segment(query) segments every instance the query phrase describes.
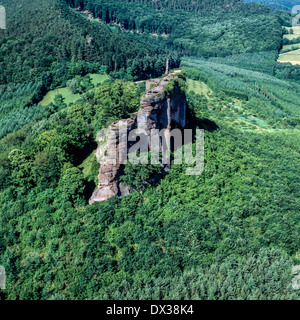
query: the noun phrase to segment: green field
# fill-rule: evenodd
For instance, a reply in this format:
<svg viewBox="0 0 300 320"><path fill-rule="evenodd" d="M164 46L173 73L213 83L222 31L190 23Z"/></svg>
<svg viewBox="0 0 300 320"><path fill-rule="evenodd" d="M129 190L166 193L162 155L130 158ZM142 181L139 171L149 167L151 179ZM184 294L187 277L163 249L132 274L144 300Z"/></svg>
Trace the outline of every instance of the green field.
<svg viewBox="0 0 300 320"><path fill-rule="evenodd" d="M64 101L67 105L75 102L81 98L80 94L74 94L66 87L62 88L61 88L49 91L44 97L40 104L43 106L49 105L50 103L54 103L54 100L55 96L61 94L65 100ZM90 74L90 76L95 87L99 84L103 83L105 81L110 79L111 78L107 75L95 74Z"/></svg>
<svg viewBox="0 0 300 320"><path fill-rule="evenodd" d="M299 66L300 64L300 50L298 49L299 50L292 51L282 54L279 55L278 61L284 63L284 62L288 62L294 65L298 64Z"/></svg>
<svg viewBox="0 0 300 320"><path fill-rule="evenodd" d="M247 116L247 117L240 115L239 115L236 117L244 122L251 124L263 129L267 129L271 127L263 120L254 116Z"/></svg>
<svg viewBox="0 0 300 320"><path fill-rule="evenodd" d="M203 82L198 81L190 79L187 79L188 91L193 91L197 94L203 95L209 98L209 97L212 92L210 88Z"/></svg>
<svg viewBox="0 0 300 320"><path fill-rule="evenodd" d="M46 106L50 104L50 103L54 103L54 100L55 96L61 94L65 100L64 101L67 105L80 99L80 94L74 94L67 88L60 88L48 92L40 103L42 106Z"/></svg>
<svg viewBox="0 0 300 320"><path fill-rule="evenodd" d="M300 43L296 43L298 44L294 44L284 45L282 49L284 51L289 51L283 53L279 55L278 62L285 63L290 63L294 65L299 65L300 63ZM283 38L291 40L300 37L300 27L284 27L289 31L292 29L295 32L292 34L287 34L283 36Z"/></svg>
<svg viewBox="0 0 300 320"><path fill-rule="evenodd" d="M300 43L296 43L298 44L286 45L284 45L282 50L294 51L295 50L300 49Z"/></svg>
<svg viewBox="0 0 300 320"><path fill-rule="evenodd" d="M294 39L298 37L300 37L300 27L285 27L285 30L286 28L289 32L292 28L294 32L294 34L290 34L284 35L284 38L286 38L290 40Z"/></svg>
<svg viewBox="0 0 300 320"><path fill-rule="evenodd" d="M111 78L107 75L95 74L90 74L90 76L95 87L99 84L103 83L105 81L110 79Z"/></svg>

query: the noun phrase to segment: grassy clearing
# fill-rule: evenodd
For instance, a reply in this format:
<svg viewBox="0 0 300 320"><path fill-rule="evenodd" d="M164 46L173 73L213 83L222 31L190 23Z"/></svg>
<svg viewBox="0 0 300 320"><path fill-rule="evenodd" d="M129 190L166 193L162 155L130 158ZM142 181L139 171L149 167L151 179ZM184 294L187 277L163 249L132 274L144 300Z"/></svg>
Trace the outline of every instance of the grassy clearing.
<svg viewBox="0 0 300 320"><path fill-rule="evenodd" d="M254 116L247 116L247 117L240 115L238 115L238 119L242 120L243 121L252 125L254 125L258 127L266 129L271 127L265 122L265 121Z"/></svg>
<svg viewBox="0 0 300 320"><path fill-rule="evenodd" d="M243 131L251 130L252 131L261 131L270 130L271 126L264 121L264 120L252 115L246 114L248 112L243 112L243 114L238 114L231 109L234 112L228 113L227 111L226 116L224 114L224 121L231 124L234 123L234 125ZM238 108L235 105L234 108Z"/></svg>
<svg viewBox="0 0 300 320"><path fill-rule="evenodd" d="M300 35L300 34L286 34L288 35L284 35L284 38L291 40L298 38Z"/></svg>
<svg viewBox="0 0 300 320"><path fill-rule="evenodd" d="M278 62L279 62L283 63L288 62L294 65L299 64L300 66L300 49L297 50L285 53L279 55Z"/></svg>
<svg viewBox="0 0 300 320"><path fill-rule="evenodd" d="M212 92L210 88L203 82L198 81L189 79L187 79L188 91L194 91L196 94L203 95L208 98L211 96Z"/></svg>
<svg viewBox="0 0 300 320"><path fill-rule="evenodd" d="M294 44L282 46L284 51L290 50L290 51L283 53L279 55L278 62L285 63L290 63L294 65L300 65L300 43L296 44ZM293 34L289 34L282 36L285 38L291 40L300 37L300 27L285 27L288 31L293 30L294 32Z"/></svg>
<svg viewBox="0 0 300 320"><path fill-rule="evenodd" d="M65 100L64 101L67 105L80 99L80 94L74 94L67 88L60 88L48 92L40 103L42 106L46 106L50 104L50 103L54 103L54 100L55 96L61 94Z"/></svg>
<svg viewBox="0 0 300 320"><path fill-rule="evenodd" d="M63 101L68 105L77 101L81 98L81 94L74 94L66 87L63 88L61 88L49 91L44 97L42 101L39 103L43 106L46 106L50 104L50 103L54 103L54 100L55 96L61 94L65 100ZM93 83L95 87L100 84L107 80L111 79L108 75L94 74L90 74L92 85Z"/></svg>
<svg viewBox="0 0 300 320"><path fill-rule="evenodd" d="M291 51L295 50L300 49L300 43L297 44L288 45L284 45L283 47L283 50L287 50Z"/></svg>
<svg viewBox="0 0 300 320"><path fill-rule="evenodd" d="M294 32L293 34L288 34L283 36L283 37L288 39L291 40L296 38L300 36L300 27L285 27L289 32L292 28Z"/></svg>
<svg viewBox="0 0 300 320"><path fill-rule="evenodd" d="M92 85L93 83L95 87L99 84L103 83L105 81L110 79L111 78L107 75L95 74L90 74L90 76L92 80Z"/></svg>

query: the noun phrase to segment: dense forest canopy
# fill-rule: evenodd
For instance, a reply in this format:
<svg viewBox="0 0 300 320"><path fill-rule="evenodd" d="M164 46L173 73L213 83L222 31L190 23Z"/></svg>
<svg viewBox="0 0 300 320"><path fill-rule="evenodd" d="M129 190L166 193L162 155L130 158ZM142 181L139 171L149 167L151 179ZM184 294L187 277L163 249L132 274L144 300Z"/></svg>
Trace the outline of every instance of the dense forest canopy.
<svg viewBox="0 0 300 320"><path fill-rule="evenodd" d="M166 58L170 56L171 66L178 66L178 54L169 52L166 48L161 48L158 41L146 41L134 35L113 32L107 27L103 25L95 25L81 19L61 2L56 0L44 1L32 1L24 3L16 0L12 1L3 0L3 5L7 8L8 26L7 30L1 30L0 39L0 66L1 70L0 83L4 84L10 82L21 82L49 76L56 77L63 83L69 68L78 68L75 63L84 61L85 65L79 67L81 72L95 71L103 64L111 71L130 68L130 72L135 76L140 78L161 75L164 71ZM93 42L89 43L88 38L92 38ZM68 62L74 63L69 67Z"/></svg>
<svg viewBox="0 0 300 320"><path fill-rule="evenodd" d="M300 264L300 187L299 183L300 153L300 67L276 62L282 43L282 26L291 19L287 12L276 12L258 4L244 4L240 1L153 1L47 0L2 0L8 12L8 28L0 32L0 264L6 268L7 289L0 292L0 299L249 299L300 299L299 292L291 287L292 267ZM159 182L143 187L123 198L114 197L106 201L90 205L88 201L97 183L99 165L94 154L98 130L138 110L146 86L138 80L161 76L165 71L165 62L168 57L172 67L185 69L189 127L205 129L205 169L201 176L186 176L185 165L171 165L171 169ZM139 187L145 175L152 174L147 166L136 168L127 166L123 178ZM84 10L92 12L93 18L85 16Z"/></svg>
<svg viewBox="0 0 300 320"><path fill-rule="evenodd" d="M129 1L83 0L64 0L68 5L78 10L90 12L94 18L99 19L105 23L112 23L120 25L121 29L166 36L160 40L174 46L175 50L185 50L186 54L202 56L220 56L257 51L279 50L281 43L281 22L280 14L272 12L264 6L256 4L244 4L240 1L210 1L182 2L182 7L178 5L176 1L159 2ZM257 37L258 34L264 34L264 37Z"/></svg>
<svg viewBox="0 0 300 320"><path fill-rule="evenodd" d="M298 0L243 0L246 2L256 2L261 3L270 7L274 9L278 9L291 11L292 8L297 5L300 5L300 1Z"/></svg>
<svg viewBox="0 0 300 320"><path fill-rule="evenodd" d="M159 0L155 1L149 0L119 0L120 3L124 2L125 3L141 4L156 8L157 9L162 9L166 8L173 9L177 9L187 11L193 11L197 12L205 10L210 10L216 6L221 7L226 7L240 5L244 2L241 0L200 0L196 1L184 0ZM70 0L69 3L76 6L84 6L85 0ZM98 1L99 4L103 1ZM87 2L92 2L91 0Z"/></svg>

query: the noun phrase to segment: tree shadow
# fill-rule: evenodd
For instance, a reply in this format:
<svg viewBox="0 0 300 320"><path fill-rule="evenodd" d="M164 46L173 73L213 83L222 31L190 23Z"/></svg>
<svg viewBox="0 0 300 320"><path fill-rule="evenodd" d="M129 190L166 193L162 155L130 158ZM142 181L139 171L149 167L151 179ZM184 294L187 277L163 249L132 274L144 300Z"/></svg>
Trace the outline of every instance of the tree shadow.
<svg viewBox="0 0 300 320"><path fill-rule="evenodd" d="M219 126L213 121L209 119L205 118L200 119L197 117L196 117L194 113L191 109L187 108L187 124L186 129L192 129L194 130L198 128L200 129L204 129L206 131L212 132L218 130L219 128Z"/></svg>
<svg viewBox="0 0 300 320"><path fill-rule="evenodd" d="M219 129L219 126L213 121L209 119L203 118L205 119L197 119L196 121L196 125L201 129L203 129L207 131L212 132Z"/></svg>
<svg viewBox="0 0 300 320"><path fill-rule="evenodd" d="M74 166L78 166L83 163L83 161L87 159L90 155L91 153L97 149L97 142L91 138L88 144L82 149L79 149L75 150L74 155L74 160L73 162Z"/></svg>
<svg viewBox="0 0 300 320"><path fill-rule="evenodd" d="M93 192L95 191L96 185L94 181L85 181L85 183L84 196L87 201L89 201L92 196Z"/></svg>

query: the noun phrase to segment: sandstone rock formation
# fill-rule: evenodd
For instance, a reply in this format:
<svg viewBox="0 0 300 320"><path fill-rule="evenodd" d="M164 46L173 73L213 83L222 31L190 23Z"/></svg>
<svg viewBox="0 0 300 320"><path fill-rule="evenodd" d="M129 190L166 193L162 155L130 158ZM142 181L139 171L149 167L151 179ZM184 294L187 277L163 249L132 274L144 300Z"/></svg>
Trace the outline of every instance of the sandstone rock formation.
<svg viewBox="0 0 300 320"><path fill-rule="evenodd" d="M149 138L151 129L170 129L176 126L184 128L186 124L186 112L187 104L185 95L175 85L172 96L167 96L164 89L172 79L176 79L180 70L177 70L159 79L150 80L146 82L146 93L141 102L141 106L138 112L133 114L129 119L123 119L112 124L108 127L109 136L99 134L98 141L98 147L96 151L97 160L101 163L98 179L99 183L97 188L90 199L90 203L104 201L113 196L123 196L129 193L131 190L120 183L119 179L122 174L123 168L121 164L120 157L127 156L127 151L129 147L127 140L127 136L132 129L137 128L145 130Z"/></svg>

